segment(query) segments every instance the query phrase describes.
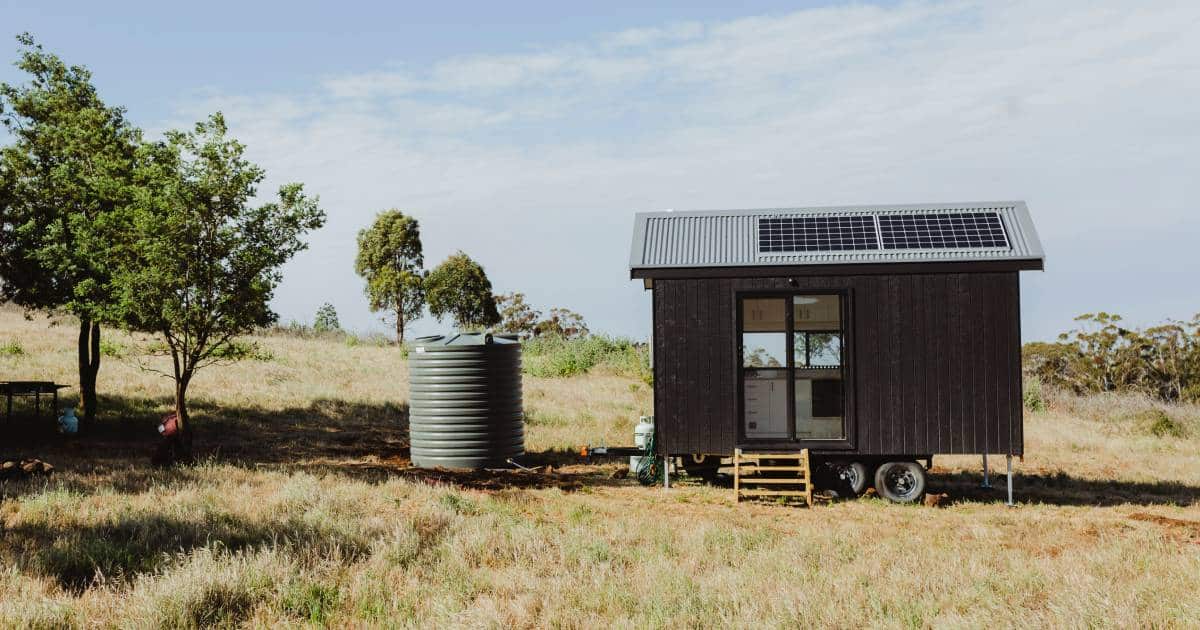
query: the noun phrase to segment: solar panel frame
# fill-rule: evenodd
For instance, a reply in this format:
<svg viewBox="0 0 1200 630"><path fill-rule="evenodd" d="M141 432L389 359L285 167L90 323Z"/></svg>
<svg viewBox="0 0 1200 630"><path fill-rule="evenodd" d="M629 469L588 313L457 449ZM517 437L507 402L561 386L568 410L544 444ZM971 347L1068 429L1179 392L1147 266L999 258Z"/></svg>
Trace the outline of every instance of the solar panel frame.
<svg viewBox="0 0 1200 630"><path fill-rule="evenodd" d="M758 238L759 252L768 254L806 252L879 251L880 244L875 216L870 214L844 214L830 216L760 217L758 221Z"/></svg>
<svg viewBox="0 0 1200 630"><path fill-rule="evenodd" d="M880 243L883 250L1003 249L1010 249L1011 245L1002 218L998 212L936 212L938 213L878 214Z"/></svg>

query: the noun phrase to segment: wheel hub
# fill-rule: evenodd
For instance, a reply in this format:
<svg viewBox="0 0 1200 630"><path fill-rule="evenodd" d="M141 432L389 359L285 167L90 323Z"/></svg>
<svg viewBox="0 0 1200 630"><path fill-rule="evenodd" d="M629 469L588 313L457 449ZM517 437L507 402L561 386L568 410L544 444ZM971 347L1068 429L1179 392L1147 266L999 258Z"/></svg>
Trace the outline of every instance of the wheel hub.
<svg viewBox="0 0 1200 630"><path fill-rule="evenodd" d="M859 481L857 469L853 466L849 465L842 465L838 467L838 475L840 479L848 483L852 487L857 487Z"/></svg>
<svg viewBox="0 0 1200 630"><path fill-rule="evenodd" d="M890 471L887 477L888 489L899 495L905 497L912 493L916 485L916 479L912 472L906 469L902 468Z"/></svg>

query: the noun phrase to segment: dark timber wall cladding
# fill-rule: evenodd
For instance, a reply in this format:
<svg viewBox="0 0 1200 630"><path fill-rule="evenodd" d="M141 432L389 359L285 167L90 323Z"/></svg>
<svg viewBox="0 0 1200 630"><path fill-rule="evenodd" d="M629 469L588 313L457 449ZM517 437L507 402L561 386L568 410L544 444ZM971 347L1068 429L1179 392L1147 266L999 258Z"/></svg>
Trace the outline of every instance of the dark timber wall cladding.
<svg viewBox="0 0 1200 630"><path fill-rule="evenodd" d="M653 284L655 401L656 421L669 454L729 454L737 445L740 407L738 378L739 354L735 306L737 294L767 291L843 290L847 292L847 413L851 452L863 454L1023 453L1018 273L1006 272L885 275L794 276L792 285L787 277L737 278L655 279Z"/></svg>

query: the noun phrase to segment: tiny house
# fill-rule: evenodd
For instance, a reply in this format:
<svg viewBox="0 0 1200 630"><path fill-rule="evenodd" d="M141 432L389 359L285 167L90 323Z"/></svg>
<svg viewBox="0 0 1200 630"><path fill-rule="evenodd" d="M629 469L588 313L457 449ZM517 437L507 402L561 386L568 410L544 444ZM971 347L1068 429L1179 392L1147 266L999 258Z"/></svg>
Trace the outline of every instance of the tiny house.
<svg viewBox="0 0 1200 630"><path fill-rule="evenodd" d="M880 493L894 500L913 500L924 490L924 463L936 454L1005 454L1023 455L1019 271L1043 269L1044 255L1025 202L976 203L640 213L636 216L630 270L652 295L652 349L656 437L664 455L681 457L689 472L708 474L737 449L767 452L806 451L844 492L860 492L874 481ZM877 486L893 476L901 482L896 493Z"/></svg>

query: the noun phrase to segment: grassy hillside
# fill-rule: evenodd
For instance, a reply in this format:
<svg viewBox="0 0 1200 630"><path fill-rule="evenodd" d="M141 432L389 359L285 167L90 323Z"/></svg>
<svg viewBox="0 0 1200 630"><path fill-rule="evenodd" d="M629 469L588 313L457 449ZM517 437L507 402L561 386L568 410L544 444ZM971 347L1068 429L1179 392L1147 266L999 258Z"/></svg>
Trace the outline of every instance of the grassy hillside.
<svg viewBox="0 0 1200 630"><path fill-rule="evenodd" d="M529 463L552 467L551 474L495 476L430 473L406 468L406 368L396 348L273 336L259 339L260 358L203 372L192 387L203 463L164 471L148 467L156 417L167 410L171 382L138 366L165 368L138 353L150 341L112 333L99 383L108 420L91 440L66 442L27 422L0 428L0 455L39 456L58 467L50 478L0 482L0 627L253 625L562 627L628 626L884 626L1192 626L1200 623L1200 408L1164 407L1131 397L1048 397L1046 410L1027 415L1027 458L1017 466L1018 509L1004 508L1000 490L981 491L975 458L938 457L930 490L949 494L948 507L896 506L872 499L820 504L812 510L766 504L733 505L730 489L683 482L669 490L641 487L619 475L620 465L579 462L572 449L586 442L629 443L636 417L651 407L650 389L640 379L594 371L581 377L525 379ZM0 377L74 381L73 327L0 310Z"/></svg>

